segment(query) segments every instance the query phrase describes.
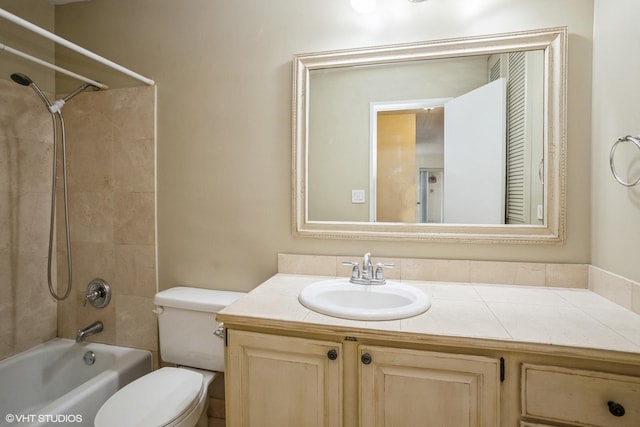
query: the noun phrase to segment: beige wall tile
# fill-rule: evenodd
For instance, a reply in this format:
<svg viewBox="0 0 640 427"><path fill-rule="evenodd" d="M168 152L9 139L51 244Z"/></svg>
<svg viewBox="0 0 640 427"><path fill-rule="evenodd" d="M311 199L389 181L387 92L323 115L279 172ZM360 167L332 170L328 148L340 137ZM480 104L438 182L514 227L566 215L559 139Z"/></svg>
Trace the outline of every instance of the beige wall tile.
<svg viewBox="0 0 640 427"><path fill-rule="evenodd" d="M439 281L466 282L470 282L470 265L469 261L461 260L414 259L403 259L401 264L402 280L418 280Z"/></svg>
<svg viewBox="0 0 640 427"><path fill-rule="evenodd" d="M87 192L98 193L113 191L114 161L112 132L99 132L93 131L89 133L79 132L69 125L68 148L67 162L69 171L68 176L68 182L69 190L75 192Z"/></svg>
<svg viewBox="0 0 640 427"><path fill-rule="evenodd" d="M486 283L505 284L535 286L544 286L546 281L545 274L545 264L538 263L500 262L480 261L470 261L470 281L474 283Z"/></svg>
<svg viewBox="0 0 640 427"><path fill-rule="evenodd" d="M157 291L156 288L156 271L155 246L149 245L121 245L119 244L115 246L115 257L114 261L116 266L114 282L122 295L127 295L147 297L153 297Z"/></svg>
<svg viewBox="0 0 640 427"><path fill-rule="evenodd" d="M88 242L74 241L72 245L73 277L73 282L76 294L85 295L88 284L93 280L97 278L103 279L111 285L114 281L116 268L115 259L115 245L109 242L105 243L99 242ZM60 251L58 255L59 269L59 281L62 285L66 280L66 256L65 252Z"/></svg>
<svg viewBox="0 0 640 427"><path fill-rule="evenodd" d="M155 224L154 220L155 202L153 193L115 193L114 198L114 239L115 243L128 244L151 245L155 244Z"/></svg>
<svg viewBox="0 0 640 427"><path fill-rule="evenodd" d="M155 307L153 302L153 298L123 295L118 295L116 298L117 305L116 316L116 344L118 345L139 348L154 351L158 351L158 335L156 315L152 311Z"/></svg>
<svg viewBox="0 0 640 427"><path fill-rule="evenodd" d="M632 286L632 291L631 310L635 312L636 313L640 314L640 284L636 283L635 282Z"/></svg>
<svg viewBox="0 0 640 427"><path fill-rule="evenodd" d="M154 126L147 123L148 118L153 116L153 88L137 88L83 93L65 107L67 122L74 145L69 157L69 169L72 246L74 261L74 301L60 303L58 321L61 334L73 339L78 328L85 327L96 320L102 320L106 330L89 340L157 351L157 329L155 316L150 312L156 288L155 232ZM103 278L112 287L112 301L104 310L82 305L87 284L95 278ZM62 279L66 270L64 244L59 240L58 260ZM144 131L136 128L142 123L146 123ZM144 101L136 101L134 96L142 96ZM58 234L64 231L58 222ZM59 195L57 202L60 208L62 199ZM149 111L141 111L145 104Z"/></svg>
<svg viewBox="0 0 640 427"><path fill-rule="evenodd" d="M114 187L115 191L122 192L153 192L155 184L154 155L154 141L152 137L140 139L116 139L113 144L114 148L114 166L113 171Z"/></svg>
<svg viewBox="0 0 640 427"><path fill-rule="evenodd" d="M587 264L546 264L546 286L555 287L581 288L588 289L588 277L589 273Z"/></svg>
<svg viewBox="0 0 640 427"><path fill-rule="evenodd" d="M286 274L297 274L318 275L335 276L337 275L336 266L336 256L326 256L287 254L278 254L278 272Z"/></svg>
<svg viewBox="0 0 640 427"><path fill-rule="evenodd" d="M50 116L40 101L29 88L19 86L3 78L0 82L2 97L0 104L0 192L0 343L0 360L55 337L57 333L57 306L54 300L48 296L46 276L49 223L51 173L52 167L52 129Z"/></svg>
<svg viewBox="0 0 640 427"><path fill-rule="evenodd" d="M69 199L69 207L73 237L73 241L96 242L109 242L113 241L114 217L114 197L112 192L71 192Z"/></svg>
<svg viewBox="0 0 640 427"><path fill-rule="evenodd" d="M634 285L631 281L596 267L589 266L589 289L626 308L632 309Z"/></svg>

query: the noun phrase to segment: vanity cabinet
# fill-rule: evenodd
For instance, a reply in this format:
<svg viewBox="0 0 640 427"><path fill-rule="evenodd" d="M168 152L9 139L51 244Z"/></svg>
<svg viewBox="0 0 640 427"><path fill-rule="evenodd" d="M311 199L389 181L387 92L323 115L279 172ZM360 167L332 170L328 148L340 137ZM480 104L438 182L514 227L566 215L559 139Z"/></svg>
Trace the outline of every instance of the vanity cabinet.
<svg viewBox="0 0 640 427"><path fill-rule="evenodd" d="M443 427L475 427L499 425L499 401L500 397L499 360L485 357L360 345L360 426L418 426L423 425Z"/></svg>
<svg viewBox="0 0 640 427"><path fill-rule="evenodd" d="M330 427L342 425L342 348L341 343L232 330L227 330L226 335L225 375L226 425L230 427L287 426Z"/></svg>
<svg viewBox="0 0 640 427"><path fill-rule="evenodd" d="M361 345L356 342L338 342L267 334L228 329L225 375L227 410L227 426L234 427L279 426L314 426L337 427L342 425L388 427L425 425L441 427L493 427L499 425L499 360L491 358L377 346Z"/></svg>
<svg viewBox="0 0 640 427"><path fill-rule="evenodd" d="M623 375L617 375L598 371L574 369L545 365L539 365L524 363L522 367L521 382L522 391L521 395L522 401L521 405L523 417L544 420L545 424L553 425L554 422L583 427L640 427L640 377ZM524 426L536 424L523 424Z"/></svg>

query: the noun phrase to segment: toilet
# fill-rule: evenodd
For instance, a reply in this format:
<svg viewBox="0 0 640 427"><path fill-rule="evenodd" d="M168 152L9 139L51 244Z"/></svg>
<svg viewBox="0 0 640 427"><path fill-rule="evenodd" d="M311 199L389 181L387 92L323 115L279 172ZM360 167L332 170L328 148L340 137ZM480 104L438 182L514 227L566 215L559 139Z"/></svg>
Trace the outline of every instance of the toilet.
<svg viewBox="0 0 640 427"><path fill-rule="evenodd" d="M241 292L222 291L184 287L176 287L155 294L154 302L157 308L160 353L163 361L179 366L158 369L130 383L111 396L97 412L94 423L96 427L157 427L161 426L182 427L207 426L208 388L218 373L224 371L224 340L214 334L220 325L214 318L219 311L245 294Z"/></svg>

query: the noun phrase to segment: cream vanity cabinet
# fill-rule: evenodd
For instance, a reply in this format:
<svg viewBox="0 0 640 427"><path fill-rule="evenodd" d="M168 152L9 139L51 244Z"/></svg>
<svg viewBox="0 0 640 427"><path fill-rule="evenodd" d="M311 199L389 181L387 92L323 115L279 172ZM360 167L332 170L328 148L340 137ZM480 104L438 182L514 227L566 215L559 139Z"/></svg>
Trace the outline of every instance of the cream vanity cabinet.
<svg viewBox="0 0 640 427"><path fill-rule="evenodd" d="M522 417L543 421L539 422L522 422L521 427L535 427L566 425L585 427L640 427L640 377L614 374L600 371L577 369L548 365L540 365L523 363L521 367L521 401Z"/></svg>
<svg viewBox="0 0 640 427"><path fill-rule="evenodd" d="M361 345L356 342L301 338L227 329L227 353L225 373L228 427L286 426L297 427L336 427L344 425L376 426L493 427L499 424L500 379L500 359L379 346Z"/></svg>
<svg viewBox="0 0 640 427"><path fill-rule="evenodd" d="M372 346L360 346L359 384L360 392L360 426L410 426L465 427L497 426L499 421L500 369L500 360L475 356Z"/></svg>
<svg viewBox="0 0 640 427"><path fill-rule="evenodd" d="M233 330L226 330L225 383L226 427L291 426L325 427L342 425L342 379L343 371L342 348L341 343Z"/></svg>

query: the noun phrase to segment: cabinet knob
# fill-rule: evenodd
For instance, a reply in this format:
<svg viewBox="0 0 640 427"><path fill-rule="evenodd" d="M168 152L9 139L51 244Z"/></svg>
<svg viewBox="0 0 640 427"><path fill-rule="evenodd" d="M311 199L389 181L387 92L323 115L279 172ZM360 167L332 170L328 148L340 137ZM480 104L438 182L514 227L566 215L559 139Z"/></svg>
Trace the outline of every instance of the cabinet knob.
<svg viewBox="0 0 640 427"><path fill-rule="evenodd" d="M365 353L361 355L361 360L363 364L368 365L372 362L372 358L370 354L369 353Z"/></svg>
<svg viewBox="0 0 640 427"><path fill-rule="evenodd" d="M327 354L328 359L332 360L336 360L338 356L337 350L333 349L332 349L328 351Z"/></svg>
<svg viewBox="0 0 640 427"><path fill-rule="evenodd" d="M621 417L625 415L625 410L623 406L622 405L612 401L608 402L609 411L611 414L617 417Z"/></svg>

